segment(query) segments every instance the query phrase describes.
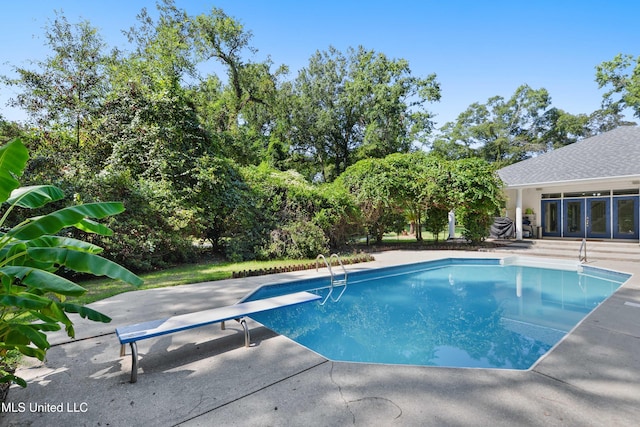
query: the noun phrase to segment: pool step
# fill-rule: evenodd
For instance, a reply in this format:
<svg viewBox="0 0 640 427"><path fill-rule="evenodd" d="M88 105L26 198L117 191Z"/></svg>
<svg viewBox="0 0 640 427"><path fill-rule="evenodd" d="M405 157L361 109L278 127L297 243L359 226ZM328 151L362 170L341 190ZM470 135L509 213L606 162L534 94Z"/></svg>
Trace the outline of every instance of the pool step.
<svg viewBox="0 0 640 427"><path fill-rule="evenodd" d="M511 253L516 255L539 256L577 260L581 241L541 240L525 240L508 242L505 246L489 249L489 251ZM640 262L640 245L636 242L618 242L596 241L587 241L587 254L588 260L608 260L634 262Z"/></svg>

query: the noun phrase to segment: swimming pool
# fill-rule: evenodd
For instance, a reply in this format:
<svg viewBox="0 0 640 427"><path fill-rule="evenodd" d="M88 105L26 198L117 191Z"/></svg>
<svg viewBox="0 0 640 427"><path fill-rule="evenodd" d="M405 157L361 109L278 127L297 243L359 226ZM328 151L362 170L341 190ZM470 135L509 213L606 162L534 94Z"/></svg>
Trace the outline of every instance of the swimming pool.
<svg viewBox="0 0 640 427"><path fill-rule="evenodd" d="M350 273L347 287L338 286L329 296L330 278L325 277L263 286L244 299L251 300L305 290L316 292L324 298L320 301L266 312L250 316L256 321L331 360L354 362L478 368L528 369L545 354L601 302L618 289L630 276L626 274L589 267L561 264L548 267L529 266L517 257L505 259L475 259L453 258Z"/></svg>

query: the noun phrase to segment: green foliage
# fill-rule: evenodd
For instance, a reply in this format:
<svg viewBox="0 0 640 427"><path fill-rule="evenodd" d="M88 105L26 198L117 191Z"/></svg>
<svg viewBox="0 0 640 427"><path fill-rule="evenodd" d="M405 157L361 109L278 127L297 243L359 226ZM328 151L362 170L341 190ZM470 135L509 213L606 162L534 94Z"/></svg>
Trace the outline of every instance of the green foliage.
<svg viewBox="0 0 640 427"><path fill-rule="evenodd" d="M540 152L539 136L545 113L552 100L545 88L535 90L526 85L519 86L509 100L497 95L491 98L485 104L475 103L458 116L454 124L449 123L442 129L443 133L434 143L433 149L449 158L464 158L477 155L489 161L505 165L525 159L533 152Z"/></svg>
<svg viewBox="0 0 640 427"><path fill-rule="evenodd" d="M58 235L68 227L108 236L112 234L110 229L94 221L121 213L124 209L121 203L102 202L72 206L40 216L27 219L0 234L0 281L2 285L0 292L0 355L4 359L8 351L18 351L22 354L43 360L49 345L46 332L59 330L63 326L70 337L74 336L73 323L66 313L76 313L93 321L110 322L108 317L92 309L66 302L66 297L82 295L85 291L83 287L55 274L60 269L105 276L139 286L142 280L121 266L98 255L103 249L87 242ZM0 222L0 226L5 226L10 210L38 208L63 198L63 193L54 186L34 186L20 189L16 178L21 176L28 160L28 153L24 145L18 140L13 140L0 148L0 201L5 204L5 212ZM7 374L0 378L0 382L15 382L26 387L25 381L11 374Z"/></svg>
<svg viewBox="0 0 640 427"><path fill-rule="evenodd" d="M209 241L216 251L222 250L223 240L228 235L229 231L240 226L238 219L240 215L247 210L247 187L239 171L233 162L219 157L204 156L197 160L196 166L192 172L194 184L188 189L184 189L186 205L192 207L198 222L198 236L203 240Z"/></svg>
<svg viewBox="0 0 640 427"><path fill-rule="evenodd" d="M249 189L250 197L245 206L244 222L237 236L230 236L227 248L232 250L236 260L250 252L247 247L253 248L253 255L261 258L277 258L288 256L297 258L313 256L326 251L329 246L338 247L346 242L356 214L355 206L348 193L327 185L317 186L311 184L295 171L284 172L272 169L265 165L243 168L242 172Z"/></svg>
<svg viewBox="0 0 640 427"><path fill-rule="evenodd" d="M106 224L115 231L113 235L87 234L79 230L71 232L75 237L82 238L104 248L104 254L110 259L135 271L147 271L165 267L180 262L188 262L195 257L195 249L192 243L192 236L196 234L198 229L196 213L178 196L170 183L165 181L155 181L142 178L134 179L129 172L102 173L90 179L80 181L77 188L79 200L87 201L121 199L127 210L119 216L117 221L110 217Z"/></svg>
<svg viewBox="0 0 640 427"><path fill-rule="evenodd" d="M328 252L328 240L323 231L320 227L314 224L303 221L294 221L281 228L271 231L270 240L267 251L268 255L275 258L290 258L295 259L312 258L319 254Z"/></svg>
<svg viewBox="0 0 640 427"><path fill-rule="evenodd" d="M437 242L440 233L447 227L448 223L448 219L449 210L444 208L436 207L431 207L426 210L424 224L426 231L431 232L435 237Z"/></svg>
<svg viewBox="0 0 640 427"><path fill-rule="evenodd" d="M416 239L422 240L421 225L425 210L431 208L446 208L453 205L445 196L446 192L441 190L445 183L447 162L421 152L391 154L383 159L369 159L360 161L346 170L336 182L352 194L361 210L363 226L380 242L385 232L401 229L399 225L404 218L404 223L412 222L416 223Z"/></svg>
<svg viewBox="0 0 640 427"><path fill-rule="evenodd" d="M193 107L179 96L157 98L146 95L144 89L136 86L129 86L112 99L105 103L102 109L103 119L95 130L97 137L92 146L103 158L94 165L96 172L106 169L118 172L127 171L135 178L141 177L150 179L171 181L178 188L192 184L183 180L185 173L195 167L195 160L217 149L208 136L200 127Z"/></svg>
<svg viewBox="0 0 640 427"><path fill-rule="evenodd" d="M18 123L13 122L4 120L0 112L0 145L16 138L25 138L27 135L27 133L24 126ZM1 76L0 79L1 82Z"/></svg>
<svg viewBox="0 0 640 427"><path fill-rule="evenodd" d="M605 109L619 112L629 107L633 110L636 117L640 118L640 55L636 58L628 54L618 54L612 60L603 62L596 67L596 81L600 87L609 89L603 95L603 105Z"/></svg>
<svg viewBox="0 0 640 427"><path fill-rule="evenodd" d="M394 154L386 157L384 161L394 183L394 197L400 209L404 211L406 219L415 223L416 240L422 241L422 220L425 209L445 208L448 204L441 187L448 184L442 180L447 176L446 172L448 163L419 151L405 154Z"/></svg>
<svg viewBox="0 0 640 427"><path fill-rule="evenodd" d="M601 86L613 85L613 89L604 95L603 108L589 115L583 114L574 115L562 110L551 106L551 97L545 88L535 90L526 85L520 85L509 99L498 96L491 97L483 104L477 102L472 104L458 116L455 122L446 123L431 143L432 152L444 158L453 160L474 157L480 157L499 166L504 166L575 142L581 139L601 133L629 123L624 121L621 111L628 106L632 106L633 96L626 92L627 87L634 88L633 76L625 76L623 72L629 72L630 63L627 58L617 57L614 61L602 64L598 69L597 80ZM620 99L614 100L616 94L621 95Z"/></svg>
<svg viewBox="0 0 640 427"><path fill-rule="evenodd" d="M19 183L17 177L21 176L28 160L28 156L22 144L19 140L13 140L0 148L0 200L4 201L7 200L12 191L18 187Z"/></svg>
<svg viewBox="0 0 640 427"><path fill-rule="evenodd" d="M504 196L502 190L502 184L495 171L495 166L481 159L475 158L458 160L451 164L451 184L449 197L453 201L456 214L460 215L464 227L463 236L473 243L477 243L485 239L489 234L489 230L493 217L497 215L504 204Z"/></svg>
<svg viewBox="0 0 640 427"><path fill-rule="evenodd" d="M360 211L357 206L353 197L343 188L333 183L321 185L315 188L314 197L318 208L312 214L311 222L322 229L328 241L329 247L336 249L342 246L355 236L361 234L360 215Z"/></svg>
<svg viewBox="0 0 640 427"><path fill-rule="evenodd" d="M478 214L468 210L466 210L459 214L464 228L462 234L463 237L473 244L477 244L485 240L490 235L490 228L492 221L492 217L488 215Z"/></svg>
<svg viewBox="0 0 640 427"><path fill-rule="evenodd" d="M105 90L105 75L108 58L103 52L105 45L96 29L86 20L74 25L70 24L62 13L57 13L55 19L45 27L46 44L55 53L43 61L38 61L34 70L16 67L15 71L20 77L6 80L11 86L18 86L23 90L10 103L27 111L37 124L44 128L48 128L52 122L73 130L76 146L80 144L81 131L85 129L98 108Z"/></svg>
<svg viewBox="0 0 640 427"><path fill-rule="evenodd" d="M191 20L191 27L195 52L200 60L205 61L212 59L221 64L226 72L228 83L227 87L220 87L218 78L208 78L200 86L206 91L195 99L206 120L214 126L213 130L221 133L221 139L226 142L220 145L223 155L242 165L257 164L263 160L268 143L268 139L263 131L271 126L275 119L278 77L287 72L285 67L280 67L275 71L271 71L271 61L256 62L242 56L246 53L256 54L257 50L250 45L252 33L246 30L240 22L229 16L221 9L213 8L209 14L201 14Z"/></svg>
<svg viewBox="0 0 640 427"><path fill-rule="evenodd" d="M191 22L186 12L177 8L172 0L160 0L156 3L157 17L155 21L144 7L137 16L138 24L125 32L135 49L127 58L118 57L111 72L112 80L114 85L121 88L132 84L145 91L145 96L152 97L172 97L182 92L181 81L185 76L192 76L196 75L195 64L191 47Z"/></svg>
<svg viewBox="0 0 640 427"><path fill-rule="evenodd" d="M315 166L314 172L326 182L332 181L348 167L359 160L370 157L383 157L392 153L409 151L412 143L430 132L432 125L430 114L424 110L424 104L438 100L440 96L439 86L434 75L418 78L411 76L409 65L406 60L391 60L383 54L362 47L349 49L345 55L331 46L328 51L317 51L310 59L308 67L304 68L290 87L291 94L287 99L290 104L286 117L290 124L290 137L292 149L304 156Z"/></svg>
<svg viewBox="0 0 640 427"><path fill-rule="evenodd" d="M353 196L361 211L362 217L362 223L367 233L375 236L379 243L382 239L383 235L395 221L394 186L396 182L392 178L389 170L382 159L366 159L358 162L347 169L336 181L337 185L341 186Z"/></svg>
<svg viewBox="0 0 640 427"><path fill-rule="evenodd" d="M381 241L385 231L397 231L398 215L404 213L405 223L411 221L416 223L416 237L420 241L421 218L426 210L429 231L436 233L442 230L447 212L455 210L466 216L469 231L468 236L474 242L485 238L472 229L477 223L482 224L479 229L484 229L485 218L495 215L502 203L501 183L492 165L481 159L476 158L448 161L421 153L394 154L382 159L369 159L361 161L347 169L336 182L352 194L362 213L362 223L367 231Z"/></svg>

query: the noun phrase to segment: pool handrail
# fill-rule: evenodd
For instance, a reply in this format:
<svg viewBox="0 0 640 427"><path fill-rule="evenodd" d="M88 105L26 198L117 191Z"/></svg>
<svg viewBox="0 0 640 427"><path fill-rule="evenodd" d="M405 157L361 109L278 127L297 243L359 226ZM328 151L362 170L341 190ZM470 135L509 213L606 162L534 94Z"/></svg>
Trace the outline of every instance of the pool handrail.
<svg viewBox="0 0 640 427"><path fill-rule="evenodd" d="M327 267L330 274L330 282L329 291L326 297L320 304L324 305L330 297L333 302L338 302L344 293L346 289L347 285L348 275L346 269L343 264L339 256L335 253L332 253L328 261L323 254L319 254L316 258L316 271L318 271L319 264L319 260L322 259ZM336 280L333 271L331 267L331 262L333 258L336 258L337 262L343 268L344 279ZM343 288L341 292L335 300L332 296L333 290L336 284L339 285L343 285Z"/></svg>
<svg viewBox="0 0 640 427"><path fill-rule="evenodd" d="M324 299L320 304L320 305L324 305L327 301L331 295L333 291L333 287L334 277L331 267L330 263L328 262L326 258L323 254L319 254L316 258L316 271L319 271L318 266L319 268L319 260L322 259L327 267L331 277L329 289L329 291L327 295Z"/></svg>
<svg viewBox="0 0 640 427"><path fill-rule="evenodd" d="M336 281L334 277L334 283L342 284L346 285L348 277L348 275L346 269L343 264L338 254L334 253L330 255L329 264L331 264L331 259L335 258L342 269L343 270L344 278L343 280L338 280Z"/></svg>
<svg viewBox="0 0 640 427"><path fill-rule="evenodd" d="M582 241L579 251L578 258L580 263L584 262L584 263L588 262L587 259L587 242L586 238L583 238ZM584 251L584 256L583 254Z"/></svg>
<svg viewBox="0 0 640 427"><path fill-rule="evenodd" d="M338 302L346 290L347 286L348 276L346 269L343 264L339 256L334 252L330 257L330 262L333 258L337 258L336 259L343 271L344 279L340 280L335 280L335 277L332 276L332 289L336 284L343 285L343 289L335 300L332 296L331 298L333 302Z"/></svg>

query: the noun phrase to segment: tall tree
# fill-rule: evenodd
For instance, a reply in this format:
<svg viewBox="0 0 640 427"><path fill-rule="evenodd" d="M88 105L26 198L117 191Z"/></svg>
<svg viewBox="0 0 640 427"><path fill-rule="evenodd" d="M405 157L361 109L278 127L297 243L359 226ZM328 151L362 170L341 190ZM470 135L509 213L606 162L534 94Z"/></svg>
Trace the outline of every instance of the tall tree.
<svg viewBox="0 0 640 427"><path fill-rule="evenodd" d="M101 112L102 116L95 132L100 136L100 145L94 150L105 154L106 166L116 170L129 170L135 178L143 174L147 178L168 180L177 185L178 189L192 185L186 178L189 171L195 167L195 160L200 156L217 148L200 125L195 106L184 86L186 81L195 76L196 60L192 53L193 43L189 16L182 10L177 9L172 0L166 0L157 5L159 16L154 20L144 8L138 16L138 24L127 32L129 39L134 45L134 50L125 56L121 55L110 71L113 87Z"/></svg>
<svg viewBox="0 0 640 427"><path fill-rule="evenodd" d="M440 100L440 90L435 74L422 78L412 76L408 61L404 59L393 60L381 53L359 47L357 51L351 51L351 78L345 86L353 101L361 104L363 113L360 119L364 128L364 137L356 155L356 159L371 157L381 158L393 153L410 151L414 142L424 142L425 138L433 129L432 114L425 109L425 103Z"/></svg>
<svg viewBox="0 0 640 427"><path fill-rule="evenodd" d="M421 78L412 76L408 62L404 60L392 60L380 53L360 47L356 49L351 48L344 54L331 46L328 51L317 51L311 58L308 66L301 71L292 86L290 114L287 120L290 125L289 139L295 152L314 163L316 172L326 181L331 181L351 165L360 159L370 157L382 157L395 152L407 152L414 141L429 133L432 127L431 114L424 109L425 104L440 99L440 89L434 74Z"/></svg>
<svg viewBox="0 0 640 427"><path fill-rule="evenodd" d="M200 61L214 60L223 66L226 72L226 85L222 86L220 91L216 83L217 78L207 77L200 87L206 90L207 97L198 97L200 111L210 110L216 114L207 113L219 137L223 142L221 146L224 155L233 159L242 164L258 164L267 149L268 139L267 134L275 122L273 112L277 90L277 78L287 71L286 67L279 67L275 71L271 71L272 61L268 58L260 63L246 58L258 53L250 44L252 33L246 30L241 23L229 16L221 9L213 8L210 14L201 14L193 19L192 30L197 56Z"/></svg>
<svg viewBox="0 0 640 427"><path fill-rule="evenodd" d="M134 49L127 58L121 58L117 63L117 67L112 70L113 77L120 86L127 86L134 82L153 93L174 96L182 92L182 85L188 77L196 76L196 62L192 50L193 44L191 36L191 20L185 11L177 8L172 0L163 0L156 5L159 16L155 21L144 7L137 16L138 23L125 32Z"/></svg>
<svg viewBox="0 0 640 427"><path fill-rule="evenodd" d="M56 18L45 27L46 44L52 51L52 55L41 61L33 61L34 69L18 67L14 69L19 77L5 79L8 83L22 88L22 92L9 101L12 106L24 109L37 124L45 128L55 124L73 129L77 146L81 144L81 131L90 121L101 104L105 96L106 68L109 57L104 51L106 46L97 30L87 20L72 25L61 12L56 12Z"/></svg>
<svg viewBox="0 0 640 427"><path fill-rule="evenodd" d="M539 150L543 152L571 144L589 135L589 127L590 117L584 114L574 115L557 108L551 108L543 114L538 131L539 133Z"/></svg>
<svg viewBox="0 0 640 427"><path fill-rule="evenodd" d="M314 173L321 173L324 181L329 181L343 170L348 162L348 156L354 140L361 139L363 135L353 135L360 130L356 125L359 113L353 109L357 106L348 103L344 91L344 84L348 77L347 60L343 54L331 46L328 52L317 51L311 58L308 67L300 71L292 89L291 126L289 135L294 151L309 159L315 164Z"/></svg>
<svg viewBox="0 0 640 427"><path fill-rule="evenodd" d="M628 54L618 54L611 60L602 63L596 67L596 81L600 87L609 89L603 95L603 108L619 112L627 108L633 109L635 117L640 118L640 55L636 58Z"/></svg>
<svg viewBox="0 0 640 427"><path fill-rule="evenodd" d="M459 158L471 157L475 152L488 161L503 164L509 164L525 159L532 153L541 151L539 136L544 128L545 114L551 103L551 99L545 88L535 90L526 85L521 85L509 99L498 96L492 97L484 104L474 103L467 110L460 114L454 124L448 124L442 129L444 133L434 142L434 148L442 154L452 153Z"/></svg>
<svg viewBox="0 0 640 427"><path fill-rule="evenodd" d="M247 51L255 54L256 49L249 45L252 35L251 31L246 31L241 23L229 16L221 9L213 8L209 15L201 14L195 18L194 27L199 55L205 60L214 58L226 66L229 81L233 94L232 101L227 106L230 110L229 127L237 127L239 113L245 104L251 102L264 102L251 88L245 86L243 54Z"/></svg>

